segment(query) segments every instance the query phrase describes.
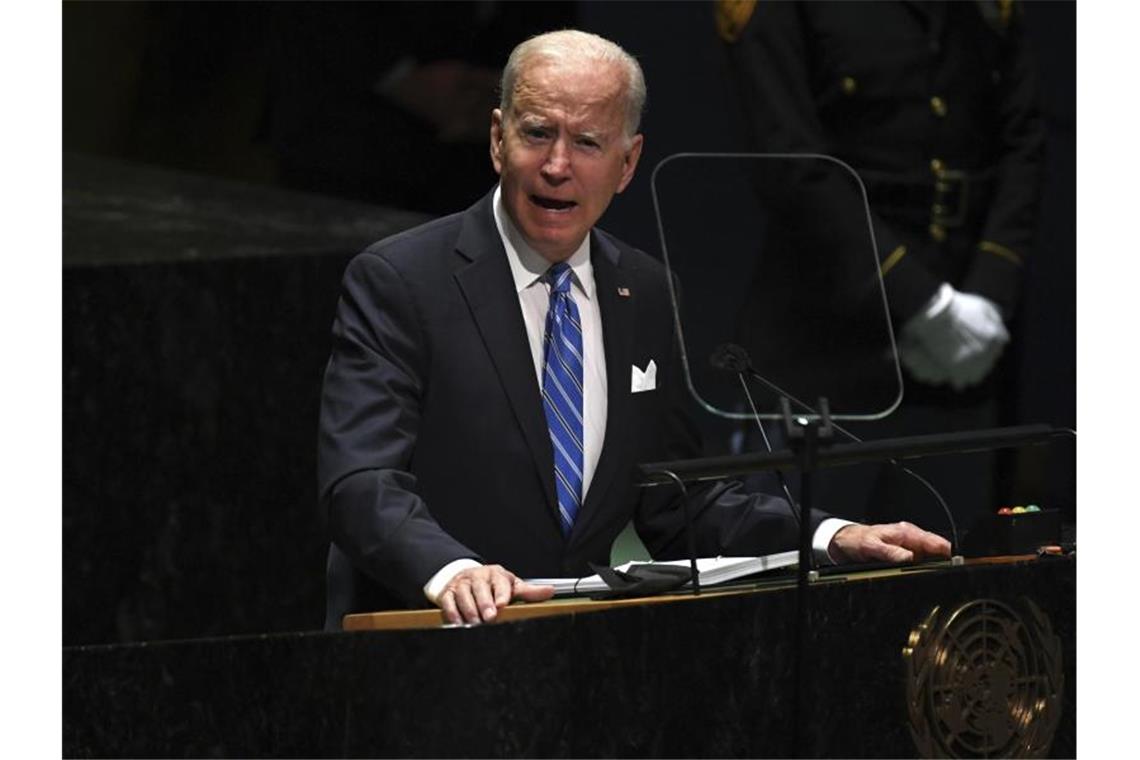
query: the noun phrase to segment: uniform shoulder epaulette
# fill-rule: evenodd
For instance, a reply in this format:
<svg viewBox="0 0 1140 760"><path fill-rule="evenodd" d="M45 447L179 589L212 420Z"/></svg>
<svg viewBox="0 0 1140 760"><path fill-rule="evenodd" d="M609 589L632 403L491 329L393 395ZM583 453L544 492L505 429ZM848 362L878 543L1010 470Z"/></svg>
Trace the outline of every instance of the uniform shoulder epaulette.
<svg viewBox="0 0 1140 760"><path fill-rule="evenodd" d="M752 16L758 0L718 0L715 4L716 10L716 23L718 35L727 43L734 43L740 36Z"/></svg>
<svg viewBox="0 0 1140 760"><path fill-rule="evenodd" d="M1015 0L978 0L977 5L986 23L996 32L1004 35L1021 13L1021 5Z"/></svg>

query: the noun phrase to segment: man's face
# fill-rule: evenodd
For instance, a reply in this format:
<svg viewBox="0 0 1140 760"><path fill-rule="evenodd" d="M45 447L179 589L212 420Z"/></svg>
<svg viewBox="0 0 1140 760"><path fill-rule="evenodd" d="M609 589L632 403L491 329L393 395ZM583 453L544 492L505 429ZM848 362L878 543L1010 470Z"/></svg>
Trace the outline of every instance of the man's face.
<svg viewBox="0 0 1140 760"><path fill-rule="evenodd" d="M564 261L572 255L611 202L613 194L622 192L631 180L642 148L642 135L636 135L628 143L624 137L624 84L616 64L558 64L538 62L525 66L516 81L511 114L493 110L491 130L491 155L494 168L500 174L504 207L529 244L549 262Z"/></svg>

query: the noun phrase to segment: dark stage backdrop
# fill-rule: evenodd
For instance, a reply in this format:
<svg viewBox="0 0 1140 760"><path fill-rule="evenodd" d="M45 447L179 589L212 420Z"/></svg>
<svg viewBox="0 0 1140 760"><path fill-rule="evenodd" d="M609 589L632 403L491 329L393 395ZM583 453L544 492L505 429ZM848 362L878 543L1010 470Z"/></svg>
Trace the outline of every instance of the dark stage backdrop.
<svg viewBox="0 0 1140 760"><path fill-rule="evenodd" d="M395 72L415 70L441 84L483 81L523 36L571 25L615 39L642 61L650 89L641 172L603 219L603 227L656 255L659 251L648 184L653 165L672 152L747 149L708 3L71 3L63 4L64 74L64 397L63 580L65 645L318 628L322 619L325 528L316 506L314 457L317 397L340 274L348 257L376 238L470 204L495 181L479 129L450 135L433 121L441 103L410 103L383 87ZM1009 399L1007 421L1075 425L1075 3L1026 3L1026 20L1039 64L1050 151L1039 234L1019 318L1018 391ZM1017 458L1005 467L1030 479L1041 463ZM489 109L494 98L483 90L475 107Z"/></svg>

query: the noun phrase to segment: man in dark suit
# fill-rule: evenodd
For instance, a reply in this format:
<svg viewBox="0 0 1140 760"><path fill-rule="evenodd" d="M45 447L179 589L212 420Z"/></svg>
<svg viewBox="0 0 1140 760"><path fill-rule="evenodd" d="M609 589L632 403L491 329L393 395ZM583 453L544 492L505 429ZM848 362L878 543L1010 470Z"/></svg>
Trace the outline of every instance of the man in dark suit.
<svg viewBox="0 0 1140 760"><path fill-rule="evenodd" d="M491 113L491 158L501 183L472 208L374 244L348 266L335 324L322 401L319 450L320 490L331 530L326 628L337 628L346 612L435 603L451 622L486 622L513 599L532 601L549 597L553 590L519 578L587 575L589 562L606 563L613 540L630 518L655 558L684 556L683 512L667 488L640 490L632 484L635 463L699 455L697 436L682 410L682 378L662 265L594 227L594 223L634 175L644 138L636 132L646 91L639 65L615 44L593 35L565 30L533 38L515 49L504 71L501 107ZM783 499L741 492L738 483L715 483L690 492L699 554L759 554L794 546L795 523ZM817 552L833 560L889 559L948 554L947 541L910 525L862 526L813 514Z"/></svg>

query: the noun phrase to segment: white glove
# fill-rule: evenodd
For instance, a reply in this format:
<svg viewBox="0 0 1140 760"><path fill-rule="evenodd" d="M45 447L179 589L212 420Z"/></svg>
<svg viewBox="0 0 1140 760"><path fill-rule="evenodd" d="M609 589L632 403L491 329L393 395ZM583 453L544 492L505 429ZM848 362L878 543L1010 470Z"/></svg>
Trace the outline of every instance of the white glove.
<svg viewBox="0 0 1140 760"><path fill-rule="evenodd" d="M937 386L949 382L950 376L947 370L927 349L919 340L909 333L905 332L900 335L898 347L900 361L912 376L923 383Z"/></svg>
<svg viewBox="0 0 1140 760"><path fill-rule="evenodd" d="M981 382L994 366L1009 340L1009 335L996 304L981 296L957 291L945 282L929 303L904 325L901 332L900 357L908 370L916 379L934 385L948 382L957 391Z"/></svg>

